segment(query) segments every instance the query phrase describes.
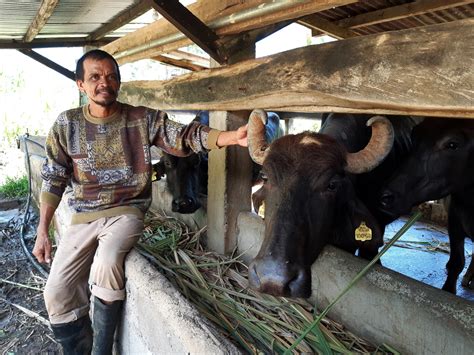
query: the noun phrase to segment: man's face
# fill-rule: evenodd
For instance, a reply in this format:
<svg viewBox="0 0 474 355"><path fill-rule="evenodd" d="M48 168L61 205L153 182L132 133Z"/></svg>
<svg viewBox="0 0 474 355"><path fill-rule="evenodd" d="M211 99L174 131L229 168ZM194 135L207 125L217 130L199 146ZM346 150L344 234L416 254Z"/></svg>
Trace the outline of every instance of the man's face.
<svg viewBox="0 0 474 355"><path fill-rule="evenodd" d="M84 92L91 101L100 106L108 107L115 103L118 95L120 84L116 67L112 60L107 59L97 60L88 58L83 62L84 74L84 81L78 79L76 82L81 92Z"/></svg>

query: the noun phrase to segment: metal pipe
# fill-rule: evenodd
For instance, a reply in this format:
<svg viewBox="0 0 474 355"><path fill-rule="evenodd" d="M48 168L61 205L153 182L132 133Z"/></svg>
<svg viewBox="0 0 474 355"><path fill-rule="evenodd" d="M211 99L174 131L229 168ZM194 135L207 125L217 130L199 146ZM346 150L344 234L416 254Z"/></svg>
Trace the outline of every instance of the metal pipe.
<svg viewBox="0 0 474 355"><path fill-rule="evenodd" d="M206 25L215 30L228 25L233 24L254 18L263 15L294 6L298 2L303 3L307 1L298 0L294 1L280 0L269 3L265 3L258 6L256 8L248 9L214 20ZM140 52L159 46L171 43L186 38L186 36L180 32L175 34L174 34L150 41L150 42L114 54L114 58L117 59L133 55Z"/></svg>

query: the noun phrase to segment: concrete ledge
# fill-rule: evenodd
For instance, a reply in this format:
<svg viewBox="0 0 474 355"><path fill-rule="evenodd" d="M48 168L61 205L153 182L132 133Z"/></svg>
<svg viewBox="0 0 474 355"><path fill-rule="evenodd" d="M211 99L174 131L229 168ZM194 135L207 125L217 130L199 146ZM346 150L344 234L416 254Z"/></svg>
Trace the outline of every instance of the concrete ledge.
<svg viewBox="0 0 474 355"><path fill-rule="evenodd" d="M387 343L404 354L471 354L474 347L474 308L473 303L380 266L376 265L335 305L329 315L333 319L339 321L356 334L377 344ZM312 286L313 292L310 301L320 309L326 307L344 288L366 264L366 261L334 247L327 246L312 267ZM247 262L255 257L263 240L264 221L253 213L241 213L238 220L238 232L239 253L245 252L243 259Z"/></svg>
<svg viewBox="0 0 474 355"><path fill-rule="evenodd" d="M415 280L376 264L333 308L329 315L333 319L341 322L356 334L380 344L387 343L405 354L471 354L474 347L474 306L471 302ZM332 246L327 246L312 267L312 303L322 309L335 299L356 275L361 270L366 266L367 262Z"/></svg>
<svg viewBox="0 0 474 355"><path fill-rule="evenodd" d="M240 354L240 350L219 333L214 326L198 312L196 308L187 301L176 288L143 257L133 249L126 259L127 297L124 308L120 339L120 352L126 354Z"/></svg>

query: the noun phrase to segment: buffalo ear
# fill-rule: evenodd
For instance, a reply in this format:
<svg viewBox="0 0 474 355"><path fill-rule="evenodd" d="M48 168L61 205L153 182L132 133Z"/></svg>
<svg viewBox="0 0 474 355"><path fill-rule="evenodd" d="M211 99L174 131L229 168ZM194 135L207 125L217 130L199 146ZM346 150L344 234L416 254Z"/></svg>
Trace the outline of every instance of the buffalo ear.
<svg viewBox="0 0 474 355"><path fill-rule="evenodd" d="M379 247L383 245L383 231L380 227L380 225L372 214L367 208L364 203L357 198L348 201L348 211L351 228L351 232L350 236L360 250L359 255L364 256L368 256L371 258L376 255ZM356 229L360 227L364 221L367 227L371 229L372 233L372 239L363 241L356 240Z"/></svg>
<svg viewBox="0 0 474 355"><path fill-rule="evenodd" d="M152 165L152 170L153 176L152 181L158 181L166 174L165 165L163 161L161 160L157 163Z"/></svg>

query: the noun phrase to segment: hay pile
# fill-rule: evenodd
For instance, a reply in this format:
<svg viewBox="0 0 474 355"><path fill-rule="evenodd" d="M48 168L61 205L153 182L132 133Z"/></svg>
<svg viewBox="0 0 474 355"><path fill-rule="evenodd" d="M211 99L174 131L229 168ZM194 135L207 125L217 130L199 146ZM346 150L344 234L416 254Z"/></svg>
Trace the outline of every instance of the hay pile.
<svg viewBox="0 0 474 355"><path fill-rule="evenodd" d="M233 340L248 353L284 353L320 314L313 306L304 300L298 300L275 297L258 293L248 288L247 277L247 266L240 261L238 256L225 256L212 252L206 251L199 238L205 233L205 229L195 232L190 231L186 225L173 218L150 212L146 219L144 233L137 247L138 251L150 260L197 308L201 313L217 325L227 337ZM344 326L324 317L293 350L297 353L320 353L324 354L341 353L398 353L384 344L377 348L344 329Z"/></svg>

